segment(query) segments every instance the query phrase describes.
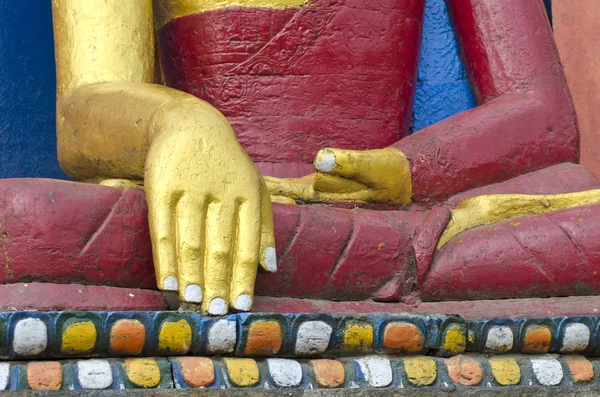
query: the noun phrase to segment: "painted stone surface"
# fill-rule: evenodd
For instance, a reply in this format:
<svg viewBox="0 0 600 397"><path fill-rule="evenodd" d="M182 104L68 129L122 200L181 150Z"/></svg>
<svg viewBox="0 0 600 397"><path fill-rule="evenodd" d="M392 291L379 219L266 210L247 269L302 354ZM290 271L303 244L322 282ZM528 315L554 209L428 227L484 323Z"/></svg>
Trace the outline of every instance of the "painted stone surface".
<svg viewBox="0 0 600 397"><path fill-rule="evenodd" d="M84 359L67 361L39 362L18 361L3 363L5 370L0 371L0 381L6 385L6 390L99 390L197 388L211 390L244 388L255 389L346 389L437 389L449 391L465 388L476 391L492 388L525 388L541 386L567 388L589 387L598 381L597 361L579 357L566 357L558 359L551 355L537 355L531 356L515 355L510 358L487 357L480 355L464 355L447 359L425 356L395 357L375 356L343 358L338 361L326 360L223 358L194 357L90 360ZM321 364L329 366L326 370Z"/></svg>

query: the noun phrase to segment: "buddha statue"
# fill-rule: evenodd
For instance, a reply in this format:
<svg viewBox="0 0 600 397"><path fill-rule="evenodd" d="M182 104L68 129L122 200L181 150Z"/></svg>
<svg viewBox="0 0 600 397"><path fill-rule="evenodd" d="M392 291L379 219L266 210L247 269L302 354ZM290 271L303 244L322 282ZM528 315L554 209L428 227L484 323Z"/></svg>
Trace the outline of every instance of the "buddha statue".
<svg viewBox="0 0 600 397"><path fill-rule="evenodd" d="M0 186L5 198L0 211L21 224L29 245L12 258L1 282L37 281L74 282L177 291L180 300L212 315L251 310L256 285L256 294L333 300L424 301L543 297L600 294L600 230L595 226L600 215L600 182L578 163L579 145L576 115L541 0L447 0L459 46L478 106L411 134L412 115L425 0L53 0L57 69L57 125L59 162L66 173L80 183L49 181L3 181ZM20 241L9 231L5 239L9 249ZM47 269L47 261L61 264ZM84 262L94 268L81 271Z"/></svg>

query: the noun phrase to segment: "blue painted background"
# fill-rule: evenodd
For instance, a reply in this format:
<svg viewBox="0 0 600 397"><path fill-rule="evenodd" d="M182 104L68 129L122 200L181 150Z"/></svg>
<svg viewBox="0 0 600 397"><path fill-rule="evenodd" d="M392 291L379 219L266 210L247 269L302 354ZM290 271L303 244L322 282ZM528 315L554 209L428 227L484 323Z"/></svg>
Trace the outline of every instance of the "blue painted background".
<svg viewBox="0 0 600 397"><path fill-rule="evenodd" d="M63 178L67 176L60 170L57 160L55 132L55 80L51 10L51 2L47 0L0 0L0 177L42 177Z"/></svg>
<svg viewBox="0 0 600 397"><path fill-rule="evenodd" d="M458 49L453 29L452 29L446 5L444 0L427 0L423 32L423 38L418 75L417 89L415 98L413 131L417 131L446 118L475 106L475 102L462 63L459 58Z"/></svg>
<svg viewBox="0 0 600 397"><path fill-rule="evenodd" d="M55 84L51 8L50 0L0 0L0 177L43 177L62 178L66 177L59 167L56 156L55 126ZM474 106L474 100L459 58L453 31L450 24L444 0L427 0L423 42L414 112L414 132L433 123Z"/></svg>

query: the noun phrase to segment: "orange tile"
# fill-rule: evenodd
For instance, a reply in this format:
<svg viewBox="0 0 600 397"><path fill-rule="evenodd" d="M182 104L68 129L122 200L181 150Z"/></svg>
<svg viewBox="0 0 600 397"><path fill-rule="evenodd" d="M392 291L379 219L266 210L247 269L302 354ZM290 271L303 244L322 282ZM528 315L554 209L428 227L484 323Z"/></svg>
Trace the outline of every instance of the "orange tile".
<svg viewBox="0 0 600 397"><path fill-rule="evenodd" d="M525 335L525 339L523 344L522 353L545 353L548 351L552 338L551 330L547 327L542 325L535 325L527 327Z"/></svg>
<svg viewBox="0 0 600 397"><path fill-rule="evenodd" d="M210 358L188 357L180 357L175 360L180 364L183 377L187 385L194 388L205 387L212 385L215 380L215 371L213 362Z"/></svg>
<svg viewBox="0 0 600 397"><path fill-rule="evenodd" d="M29 386L32 390L54 390L52 391L60 390L62 381L62 368L60 362L30 362L27 366L27 378Z"/></svg>
<svg viewBox="0 0 600 397"><path fill-rule="evenodd" d="M111 329L110 336L110 349L112 353L122 355L137 355L141 353L145 343L146 333L145 328L141 322L137 320L122 319L115 322Z"/></svg>
<svg viewBox="0 0 600 397"><path fill-rule="evenodd" d="M416 325L408 323L397 322L393 323L389 323L385 328L384 335L384 347L389 350L391 350L396 353L417 353L421 352L425 341L424 335Z"/></svg>
<svg viewBox="0 0 600 397"><path fill-rule="evenodd" d="M465 386L474 386L480 384L483 378L483 369L480 362L468 356L459 355L445 360L448 370L449 375L455 384Z"/></svg>
<svg viewBox="0 0 600 397"><path fill-rule="evenodd" d="M321 360L313 360L310 362L314 371L315 379L319 386L329 388L333 388L341 386L345 380L345 371L341 362L334 360L328 360L325 359Z"/></svg>
<svg viewBox="0 0 600 397"><path fill-rule="evenodd" d="M250 355L268 356L277 354L281 348L282 340L282 331L279 323L275 321L259 321L251 324L248 334L245 351L245 354Z"/></svg>
<svg viewBox="0 0 600 397"><path fill-rule="evenodd" d="M583 383L588 382L592 380L594 376L594 371L593 366L591 362L585 358L581 356L566 356L565 359L570 371L573 378L574 383Z"/></svg>

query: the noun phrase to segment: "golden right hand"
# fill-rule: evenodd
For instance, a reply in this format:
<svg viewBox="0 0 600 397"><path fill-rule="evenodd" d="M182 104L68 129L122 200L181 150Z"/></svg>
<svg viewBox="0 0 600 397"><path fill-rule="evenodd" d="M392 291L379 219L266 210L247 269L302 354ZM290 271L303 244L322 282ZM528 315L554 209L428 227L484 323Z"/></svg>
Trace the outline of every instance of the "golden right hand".
<svg viewBox="0 0 600 397"><path fill-rule="evenodd" d="M191 111L196 117L190 118L177 114L172 115L176 120L166 118L156 122L179 126L176 130L167 130L153 139L146 158L145 187L148 204L150 230L158 285L161 290L178 290L180 299L185 302L202 304L202 310L213 315L225 315L230 304L237 310L249 311L253 302L255 280L259 263L266 272L273 272L277 269L271 203L266 186L259 172L237 141L228 121L208 103L196 103L189 109L181 108L182 112Z"/></svg>

